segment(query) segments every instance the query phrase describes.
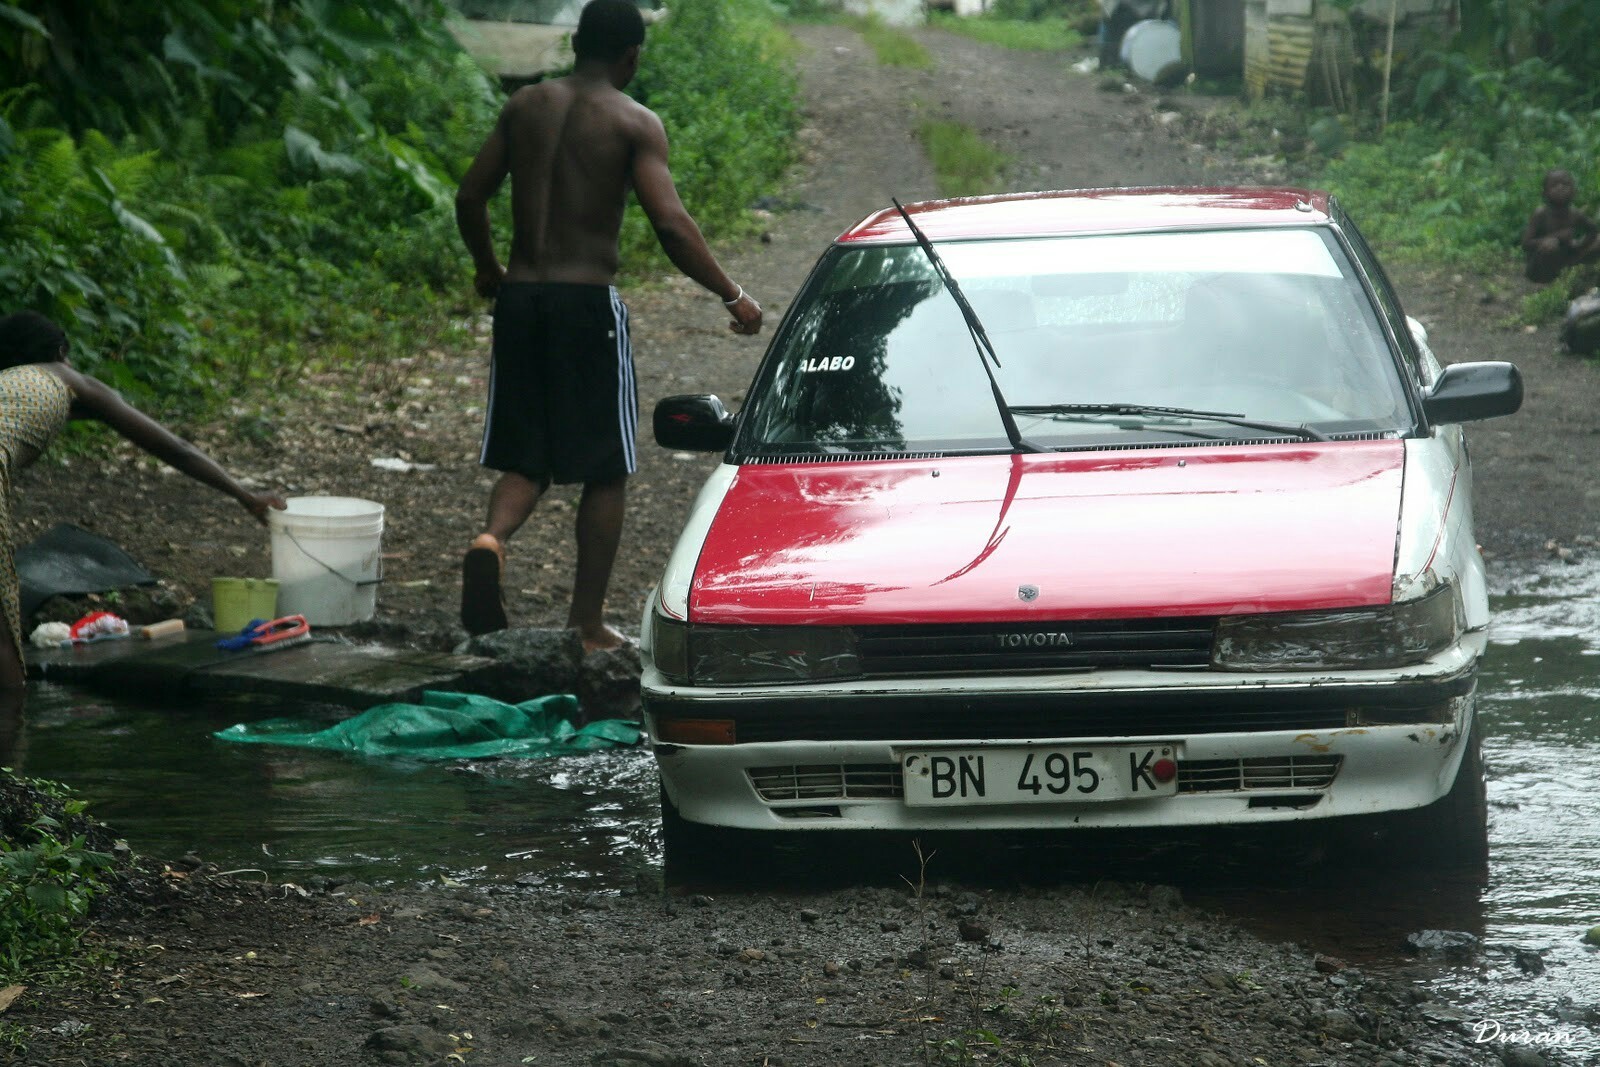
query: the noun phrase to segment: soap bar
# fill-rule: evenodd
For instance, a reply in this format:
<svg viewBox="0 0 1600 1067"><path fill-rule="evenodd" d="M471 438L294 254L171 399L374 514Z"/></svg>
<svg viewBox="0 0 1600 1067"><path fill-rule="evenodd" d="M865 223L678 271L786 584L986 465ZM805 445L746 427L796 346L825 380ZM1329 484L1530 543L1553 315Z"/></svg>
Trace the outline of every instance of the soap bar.
<svg viewBox="0 0 1600 1067"><path fill-rule="evenodd" d="M186 623L181 619L169 619L160 622L143 626L140 631L142 637L150 640L184 632Z"/></svg>

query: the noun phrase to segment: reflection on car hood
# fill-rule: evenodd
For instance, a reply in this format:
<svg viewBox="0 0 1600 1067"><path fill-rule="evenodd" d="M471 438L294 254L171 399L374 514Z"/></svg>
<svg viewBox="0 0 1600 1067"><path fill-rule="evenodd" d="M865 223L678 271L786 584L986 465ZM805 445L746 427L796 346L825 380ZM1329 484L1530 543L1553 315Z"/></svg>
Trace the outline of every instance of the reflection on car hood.
<svg viewBox="0 0 1600 1067"><path fill-rule="evenodd" d="M701 551L690 596L690 619L702 623L855 624L1002 622L1227 614L1360 606L1389 603L1400 505L1404 442L1372 441L858 462L742 466L724 498Z"/></svg>

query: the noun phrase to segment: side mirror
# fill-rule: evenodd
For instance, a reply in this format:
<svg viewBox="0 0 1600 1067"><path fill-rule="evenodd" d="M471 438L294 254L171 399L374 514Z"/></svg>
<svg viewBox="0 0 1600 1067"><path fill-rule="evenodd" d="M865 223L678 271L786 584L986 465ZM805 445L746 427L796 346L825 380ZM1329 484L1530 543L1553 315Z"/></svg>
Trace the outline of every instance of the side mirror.
<svg viewBox="0 0 1600 1067"><path fill-rule="evenodd" d="M653 429L656 442L662 447L687 451L717 452L726 450L732 441L736 420L716 395L669 395L658 402L653 411Z"/></svg>
<svg viewBox="0 0 1600 1067"><path fill-rule="evenodd" d="M1521 375L1516 366L1508 362L1493 361L1455 364L1445 367L1433 386L1423 397L1424 414L1431 424L1445 424L1479 420L1513 414L1520 408L1523 396Z"/></svg>

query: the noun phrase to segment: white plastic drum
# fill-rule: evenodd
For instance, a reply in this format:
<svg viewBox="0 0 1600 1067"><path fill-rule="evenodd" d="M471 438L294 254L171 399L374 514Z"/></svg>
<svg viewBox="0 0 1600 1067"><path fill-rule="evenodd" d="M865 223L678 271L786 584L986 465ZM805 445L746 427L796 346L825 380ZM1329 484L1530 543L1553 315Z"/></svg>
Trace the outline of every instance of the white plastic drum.
<svg viewBox="0 0 1600 1067"><path fill-rule="evenodd" d="M1137 77L1153 82L1167 78L1182 63L1181 34L1178 25L1170 21L1150 19L1137 22L1128 29L1121 42L1120 55L1123 62Z"/></svg>

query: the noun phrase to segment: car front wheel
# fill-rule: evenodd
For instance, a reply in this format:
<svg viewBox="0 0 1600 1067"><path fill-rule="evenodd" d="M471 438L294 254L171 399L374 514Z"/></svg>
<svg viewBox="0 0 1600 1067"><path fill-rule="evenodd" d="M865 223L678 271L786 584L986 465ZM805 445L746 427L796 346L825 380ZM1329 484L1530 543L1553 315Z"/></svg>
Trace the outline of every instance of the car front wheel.
<svg viewBox="0 0 1600 1067"><path fill-rule="evenodd" d="M1379 847L1383 865L1396 869L1437 873L1481 883L1487 880L1488 866L1487 802L1480 727L1475 716L1453 787L1443 798L1423 808L1374 817L1376 824L1368 843Z"/></svg>
<svg viewBox="0 0 1600 1067"><path fill-rule="evenodd" d="M668 882L680 882L714 874L721 868L725 868L731 851L733 832L685 820L668 797L665 788L659 790L661 815L661 839L665 874Z"/></svg>

